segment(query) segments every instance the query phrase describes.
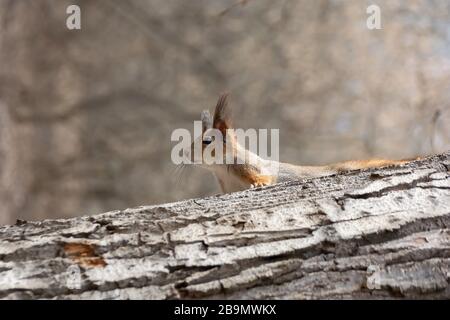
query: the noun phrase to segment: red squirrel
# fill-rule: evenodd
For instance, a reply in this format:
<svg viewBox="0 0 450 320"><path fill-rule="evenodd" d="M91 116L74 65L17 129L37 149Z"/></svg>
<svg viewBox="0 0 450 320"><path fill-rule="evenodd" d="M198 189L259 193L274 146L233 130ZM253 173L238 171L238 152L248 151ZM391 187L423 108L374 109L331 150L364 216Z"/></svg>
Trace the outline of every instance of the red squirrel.
<svg viewBox="0 0 450 320"><path fill-rule="evenodd" d="M404 164L415 159L401 160L393 160L377 159L350 161L341 162L322 166L301 166L264 159L243 147L232 133L231 110L228 104L228 94L221 95L216 105L213 118L207 110L202 112L201 116L202 124L202 135L191 145L190 156L192 161L195 142L202 146L201 153L203 160L206 147L217 137L211 135L211 129L219 130L224 138L223 141L219 141L219 148L223 148L223 155L224 159L231 151L232 163L224 161L220 164L206 164L202 161L199 165L213 172L221 188L222 192L227 193L244 190L251 188L271 185L277 183L290 181L313 177L317 177L335 174L351 170L362 169Z"/></svg>

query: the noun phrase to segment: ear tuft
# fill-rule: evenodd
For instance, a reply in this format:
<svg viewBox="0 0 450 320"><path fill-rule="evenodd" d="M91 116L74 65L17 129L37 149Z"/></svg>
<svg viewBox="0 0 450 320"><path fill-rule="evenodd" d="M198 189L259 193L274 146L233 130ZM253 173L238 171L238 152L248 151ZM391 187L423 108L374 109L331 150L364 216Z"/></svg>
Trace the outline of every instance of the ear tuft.
<svg viewBox="0 0 450 320"><path fill-rule="evenodd" d="M212 128L212 118L209 111L207 110L203 110L201 114L202 128L202 132L204 132L209 129Z"/></svg>
<svg viewBox="0 0 450 320"><path fill-rule="evenodd" d="M229 93L225 93L220 96L218 101L216 105L214 116L213 127L222 131L222 133L225 137L226 129L232 128L231 127L231 111L229 107L228 106L228 99Z"/></svg>

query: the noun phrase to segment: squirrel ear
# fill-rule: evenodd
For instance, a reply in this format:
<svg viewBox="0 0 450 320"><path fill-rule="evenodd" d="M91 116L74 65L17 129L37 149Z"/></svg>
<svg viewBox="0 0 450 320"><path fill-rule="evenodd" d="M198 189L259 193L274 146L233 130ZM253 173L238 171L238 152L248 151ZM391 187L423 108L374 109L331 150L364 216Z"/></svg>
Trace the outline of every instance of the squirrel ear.
<svg viewBox="0 0 450 320"><path fill-rule="evenodd" d="M224 136L225 137L227 129L231 128L231 111L229 107L228 106L228 93L225 93L220 96L216 106L214 116L213 127L220 130Z"/></svg>
<svg viewBox="0 0 450 320"><path fill-rule="evenodd" d="M203 110L201 114L202 128L202 132L204 132L209 129L212 128L212 119L210 114L208 110Z"/></svg>

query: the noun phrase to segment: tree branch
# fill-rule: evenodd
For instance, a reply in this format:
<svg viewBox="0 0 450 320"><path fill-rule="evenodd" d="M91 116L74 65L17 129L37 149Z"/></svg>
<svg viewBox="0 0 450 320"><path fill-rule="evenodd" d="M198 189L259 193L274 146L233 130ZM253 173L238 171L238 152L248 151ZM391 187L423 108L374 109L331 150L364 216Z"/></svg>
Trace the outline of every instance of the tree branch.
<svg viewBox="0 0 450 320"><path fill-rule="evenodd" d="M110 212L94 216L63 220L48 220L37 222L18 221L17 225L0 227L0 298L129 299L213 298L248 299L289 298L450 298L449 280L450 268L450 152L400 166L349 172L344 174L277 185L219 196Z"/></svg>

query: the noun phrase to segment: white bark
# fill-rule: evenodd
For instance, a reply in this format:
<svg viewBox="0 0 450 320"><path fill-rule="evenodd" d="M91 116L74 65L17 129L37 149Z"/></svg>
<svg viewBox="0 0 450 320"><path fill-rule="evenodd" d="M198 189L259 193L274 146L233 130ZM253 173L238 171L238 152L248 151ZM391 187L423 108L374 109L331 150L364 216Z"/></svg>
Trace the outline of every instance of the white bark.
<svg viewBox="0 0 450 320"><path fill-rule="evenodd" d="M0 298L129 299L215 298L252 299L287 298L291 299L322 298L450 298L449 280L450 276L450 152L402 166L351 172L344 174L283 184L226 195L106 213L94 216L63 220L49 220L38 222L18 221L17 225L0 228Z"/></svg>

